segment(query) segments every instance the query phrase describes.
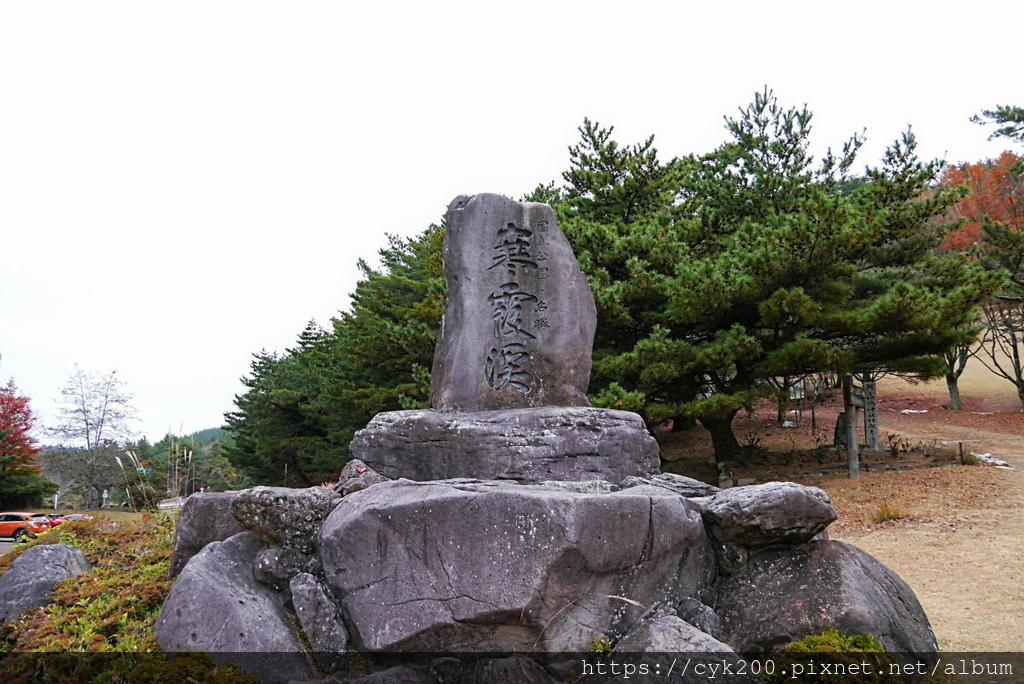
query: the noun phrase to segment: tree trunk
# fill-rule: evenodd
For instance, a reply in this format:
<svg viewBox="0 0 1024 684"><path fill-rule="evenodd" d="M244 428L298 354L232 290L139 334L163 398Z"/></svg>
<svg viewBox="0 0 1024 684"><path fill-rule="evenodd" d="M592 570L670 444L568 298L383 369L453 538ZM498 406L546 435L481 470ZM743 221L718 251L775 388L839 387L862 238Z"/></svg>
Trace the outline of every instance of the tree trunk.
<svg viewBox="0 0 1024 684"><path fill-rule="evenodd" d="M946 373L946 380L950 398L950 408L954 410L961 410L962 408L961 400L958 385L958 379L957 375L950 373Z"/></svg>
<svg viewBox="0 0 1024 684"><path fill-rule="evenodd" d="M671 432L675 433L689 430L696 427L696 422L692 417L680 415L673 417Z"/></svg>
<svg viewBox="0 0 1024 684"><path fill-rule="evenodd" d="M1021 410L1024 411L1024 383L1017 384L1018 395L1021 405Z"/></svg>
<svg viewBox="0 0 1024 684"><path fill-rule="evenodd" d="M701 418L700 423L710 432L714 448L714 455L717 462L727 460L735 456L741 449L732 427L733 420L738 410L732 410L724 417L706 418Z"/></svg>

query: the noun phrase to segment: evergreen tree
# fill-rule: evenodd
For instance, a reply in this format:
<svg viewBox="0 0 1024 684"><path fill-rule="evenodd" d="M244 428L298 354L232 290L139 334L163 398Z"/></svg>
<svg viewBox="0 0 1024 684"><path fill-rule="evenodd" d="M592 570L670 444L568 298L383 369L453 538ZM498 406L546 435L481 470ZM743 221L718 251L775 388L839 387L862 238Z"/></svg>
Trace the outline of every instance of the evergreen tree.
<svg viewBox="0 0 1024 684"><path fill-rule="evenodd" d="M960 196L953 191L924 195L939 166L918 161L909 133L888 150L880 168L868 170L865 183L851 184L847 176L861 142L855 135L837 156L829 154L817 165L808 152L811 116L807 109L783 109L767 90L726 124L732 139L707 156L670 162L672 172L661 177L678 179L673 202L651 199L653 215L601 223L614 212L580 211L565 226L599 301L599 341L595 349L595 378L607 387L597 387L596 403L618 402L640 408L649 423L688 413L711 431L717 456L726 458L740 448L730 427L737 411L772 391L770 379L822 372L896 372L928 377L939 372L936 356L964 337L975 303L993 288L993 279L962 259L933 256L941 235L931 221ZM583 134L611 147L610 139L584 125ZM587 198L606 196L587 188ZM568 197L584 194L569 187ZM651 196L665 197L660 187Z"/></svg>
<svg viewBox="0 0 1024 684"><path fill-rule="evenodd" d="M1007 105L997 106L994 110L983 110L981 118L976 115L971 118L972 122L983 125L995 124L997 128L988 139L1003 138L1018 142L1024 142L1024 107Z"/></svg>
<svg viewBox="0 0 1024 684"><path fill-rule="evenodd" d="M425 407L429 401L429 374L436 337L444 307L444 279L441 259L443 228L434 225L416 239L389 238L389 246L381 251L381 267L377 270L360 261L363 277L352 296L352 308L333 319L331 331L323 331L312 321L303 332L296 347L280 355L263 352L254 356L251 376L242 380L249 391L235 398L238 410L225 416L232 438L226 451L231 463L260 484L309 484L337 473L343 467L352 436L380 411Z"/></svg>

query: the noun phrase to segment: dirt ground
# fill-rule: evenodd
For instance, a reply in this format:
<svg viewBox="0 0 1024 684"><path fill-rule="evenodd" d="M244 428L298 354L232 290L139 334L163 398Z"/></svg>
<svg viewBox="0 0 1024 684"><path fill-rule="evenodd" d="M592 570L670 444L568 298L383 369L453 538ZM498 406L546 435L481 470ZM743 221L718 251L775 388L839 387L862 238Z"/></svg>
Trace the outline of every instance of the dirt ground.
<svg viewBox="0 0 1024 684"><path fill-rule="evenodd" d="M830 494L840 517L829 529L832 538L858 545L895 570L912 586L930 619L942 651L1024 651L1024 416L1012 384L989 373L975 360L961 378L962 412L946 409L949 399L944 380L919 385L889 378L879 381L879 433L883 451L862 455L862 477L853 481L847 475L845 455L815 448L830 443L842 398L836 395L814 409L814 431L809 410L803 413L801 427L780 428L774 407L763 403L752 416L737 416L736 433L749 454L725 465L722 475L746 484L747 479L788 479L823 488ZM716 483L720 475L707 462L712 450L706 431L697 428L666 440L662 454L671 460L665 469ZM964 453L992 454L1018 469L960 464L961 445Z"/></svg>

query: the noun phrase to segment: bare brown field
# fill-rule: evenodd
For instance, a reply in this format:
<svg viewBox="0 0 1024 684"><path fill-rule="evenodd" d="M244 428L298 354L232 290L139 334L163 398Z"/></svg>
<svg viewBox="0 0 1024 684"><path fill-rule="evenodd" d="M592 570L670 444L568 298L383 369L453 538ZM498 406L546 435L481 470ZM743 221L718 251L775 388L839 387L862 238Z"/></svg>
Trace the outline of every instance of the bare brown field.
<svg viewBox="0 0 1024 684"><path fill-rule="evenodd" d="M914 384L892 378L879 382L879 433L884 451L862 454L862 477L853 481L845 474L846 455L817 448L830 443L842 400L835 396L814 409L815 430L807 410L800 428L783 428L776 423L774 407L763 403L753 416L737 416L736 433L748 454L726 464L724 474L730 478L789 479L825 489L832 498L840 518L828 529L832 538L858 545L900 574L913 588L931 620L942 651L1024 651L1024 470L959 465L959 451L991 454L1024 469L1024 420L1013 384L990 373L974 359L961 379L962 412L946 409L949 399L944 380ZM697 429L674 435L662 435L666 469L716 483L719 473L707 463L712 450L706 431Z"/></svg>

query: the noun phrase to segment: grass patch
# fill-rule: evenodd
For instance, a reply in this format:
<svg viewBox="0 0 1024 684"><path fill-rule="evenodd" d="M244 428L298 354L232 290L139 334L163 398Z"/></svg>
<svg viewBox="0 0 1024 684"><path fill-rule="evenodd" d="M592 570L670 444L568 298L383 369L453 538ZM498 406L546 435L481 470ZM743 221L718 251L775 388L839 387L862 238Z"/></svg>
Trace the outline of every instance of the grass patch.
<svg viewBox="0 0 1024 684"><path fill-rule="evenodd" d="M93 572L66 579L56 586L52 604L32 610L0 627L0 650L7 655L0 663L0 680L6 683L79 681L145 684L152 682L203 681L243 682L255 680L233 667L219 668L206 653L166 659L153 636L154 623L173 583L167 577L175 530L175 514L163 512L116 520L106 517L65 523L1 558L0 571L5 571L25 549L42 544L68 544L81 549L93 566Z"/></svg>
<svg viewBox="0 0 1024 684"><path fill-rule="evenodd" d="M887 501L883 501L870 515L870 521L875 524L880 524L885 522L899 520L908 516L900 510Z"/></svg>

